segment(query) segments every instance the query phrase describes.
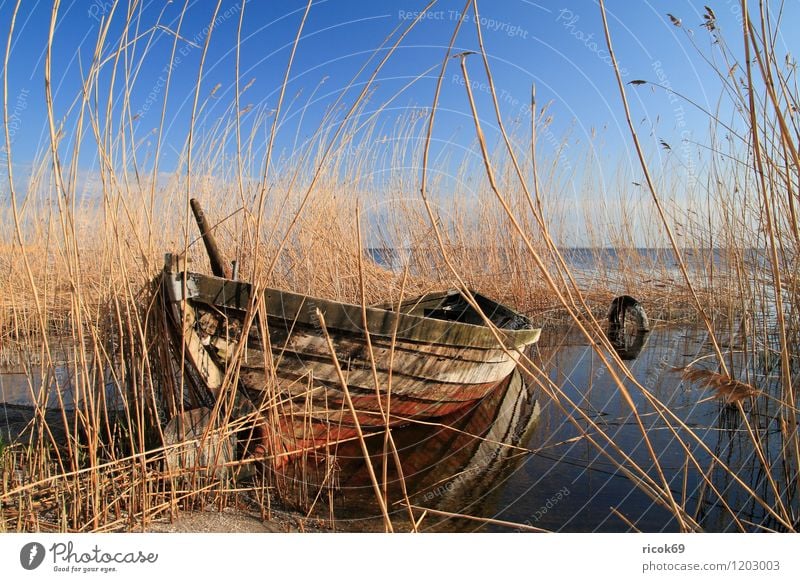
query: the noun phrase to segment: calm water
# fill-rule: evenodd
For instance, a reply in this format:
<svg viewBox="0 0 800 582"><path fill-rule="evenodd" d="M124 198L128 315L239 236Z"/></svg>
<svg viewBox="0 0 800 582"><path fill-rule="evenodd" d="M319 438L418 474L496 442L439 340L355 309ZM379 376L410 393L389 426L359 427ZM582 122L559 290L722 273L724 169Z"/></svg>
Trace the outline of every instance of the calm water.
<svg viewBox="0 0 800 582"><path fill-rule="evenodd" d="M67 345L50 345L55 367L52 373L47 372L48 366L42 366L38 353L32 354L27 349L14 352L0 364L0 420L2 420L2 404L29 405L33 402L44 403L47 408L56 408L62 406L67 409L74 409L81 406L82 394L86 387L96 385L98 370L93 366L89 366L87 377L83 368L84 362L76 360L74 350ZM112 375L109 370L105 370L104 377L106 388L105 398L110 408L120 408L122 396L114 384ZM7 357L12 350L3 350Z"/></svg>
<svg viewBox="0 0 800 582"><path fill-rule="evenodd" d="M73 411L84 407L82 400L87 386L97 385L95 375L99 373L95 367L90 367L87 377L80 361L76 362L74 349L67 343L54 342L50 345L55 365L54 371L49 372L47 366L42 365L40 351L25 348L17 350L12 346L3 346L0 350L0 437L7 442L15 440L28 426L28 422L32 416L31 408L33 403L43 404L50 411L64 410ZM114 383L111 373L107 370L104 377L105 385L105 405L109 411L123 408L123 396ZM61 418L60 414L55 414L55 418Z"/></svg>
<svg viewBox="0 0 800 582"><path fill-rule="evenodd" d="M622 459L599 435L589 431L601 448L590 443L582 427L587 425L575 408L565 404L562 409L540 386L541 379L516 375L483 402L433 426L414 426L393 431L411 502L418 507L523 524L555 531L629 531L629 526L614 511L643 531L676 531L677 525L669 512L652 502L603 452ZM649 334L640 354L626 363L638 381L671 409L699 439L761 496L771 501L767 479L752 451L746 428L737 411L720 403L706 390L684 382L676 370L711 352L704 329L685 327L659 327ZM548 329L530 354L540 369L628 455L657 479L657 474L638 427L615 383L583 336L566 329ZM686 498L685 506L706 531L729 531L735 529L731 515L711 493L671 431L636 389L630 390L662 468L677 499ZM330 499L340 529L382 530L374 495L359 448L355 444L339 449L336 465L327 482L337 484L331 496L324 490L312 512L321 518L330 517ZM37 365L30 365L32 382L23 367L4 365L0 377L0 430L8 416L8 404L25 404L45 384L61 386L67 407L74 406L73 386L79 377L65 352L65 365L47 380L36 375ZM738 483L711 461L709 454L688 438L687 429L678 429L701 467L740 520L776 527ZM759 397L751 417L767 442L767 454L779 459L780 430L773 400ZM422 529L453 531L507 531L515 528L429 514L422 523ZM290 486L301 481L307 498L313 499L326 466L296 466L282 481ZM398 530L410 530L392 459L386 464L392 515ZM382 435L370 438L376 474L383 474ZM776 462L774 477L780 483L786 483L782 465ZM776 374L778 370L764 371L760 365L749 365L750 372ZM47 395L50 407L57 403L54 389ZM742 361L734 362L739 370L745 367Z"/></svg>
<svg viewBox="0 0 800 582"><path fill-rule="evenodd" d="M561 254L570 269L581 271L597 269L598 264L609 266L618 264L622 257L619 250L610 248L574 247L560 249ZM438 248L424 249L420 248L397 249L372 247L367 251L372 259L377 263L394 270L401 271L411 255L439 254ZM669 269L677 269L678 263L671 248L632 248L624 250L624 257L635 260L637 264L648 263ZM725 264L729 252L723 249L684 249L682 256L684 262L689 269L705 268L709 267L709 257L713 257L713 265L718 266ZM745 252L746 259L754 264L764 265L766 256L762 250L751 249ZM503 252L494 248L492 252Z"/></svg>
<svg viewBox="0 0 800 582"><path fill-rule="evenodd" d="M611 507L644 532L677 531L677 525L669 512L650 501L570 420L583 427L586 423L573 408L562 409L529 378L525 382L503 387L479 406L446 421L464 432L486 437L483 441L443 427L414 427L394 431L412 504L419 507L518 523L556 531L631 531L627 523L611 511ZM676 369L709 352L706 332L693 328L658 328L650 334L639 357L627 363L638 381L669 407L715 454L766 499L770 499L764 475L752 453L746 430L736 410L724 406L706 390L684 383ZM553 330L545 335L532 355L541 368L628 456L658 478L636 423L607 370L600 365L596 354L579 334ZM661 466L678 501L685 494L687 508L706 531L733 531L733 520L709 491L693 465L687 468L684 451L666 425L637 391L632 393ZM334 497L335 514L342 529L382 529L371 485L357 448L339 450L338 489ZM698 461L739 519L774 526L762 511L749 502L749 496L728 475L711 464L711 459L694 441L689 443ZM422 529L453 531L509 531L515 528L429 514L423 522ZM389 491L397 530L410 527L397 482ZM764 431L774 435L779 428L768 406L754 416ZM373 463L379 476L382 468L382 436L373 444ZM330 509L321 500L316 507L319 517L326 517ZM314 481L312 468L295 478ZM496 442L514 444L517 448L497 446ZM604 446L618 461L621 456ZM687 432L678 432L687 441Z"/></svg>

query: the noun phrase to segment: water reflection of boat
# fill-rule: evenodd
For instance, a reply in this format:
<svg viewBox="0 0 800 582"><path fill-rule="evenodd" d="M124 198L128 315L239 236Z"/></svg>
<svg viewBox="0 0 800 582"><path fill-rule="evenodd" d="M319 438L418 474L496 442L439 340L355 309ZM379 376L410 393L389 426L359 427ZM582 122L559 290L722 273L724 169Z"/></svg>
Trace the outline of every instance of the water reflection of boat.
<svg viewBox="0 0 800 582"><path fill-rule="evenodd" d="M504 383L480 402L457 414L442 418L435 426L414 426L392 431L402 465L406 489L413 504L428 508L457 512L488 497L511 471L526 457L526 452L517 446L526 441L539 415L539 405L532 387L527 384L522 374L516 370ZM338 489L334 498L334 508L337 518L367 520L379 514L363 459L356 445L349 443L339 447L336 456ZM379 468L386 457L389 466L388 479L389 502L395 504L393 519L405 520L408 514L401 506L403 499L397 472L393 470L391 454L383 457L382 438L376 438L370 444L371 460L374 467ZM307 467L302 477L307 487L312 480L322 484L324 470L317 469L316 479L313 468ZM301 479L299 473L293 473L294 478Z"/></svg>
<svg viewBox="0 0 800 582"><path fill-rule="evenodd" d="M502 476L517 466L513 461L521 461L528 453L516 447L526 441L526 437L538 418L540 408L534 393L526 383L521 372L514 372L502 394L498 404L491 399L477 411L479 415L485 415L493 406L495 414L487 431L482 435L482 439L467 445L469 460L459 474L448 482L444 494L439 494L435 508L456 512L463 511L466 505L476 503L495 489ZM428 491L422 496L430 499L432 490L442 492L438 485Z"/></svg>

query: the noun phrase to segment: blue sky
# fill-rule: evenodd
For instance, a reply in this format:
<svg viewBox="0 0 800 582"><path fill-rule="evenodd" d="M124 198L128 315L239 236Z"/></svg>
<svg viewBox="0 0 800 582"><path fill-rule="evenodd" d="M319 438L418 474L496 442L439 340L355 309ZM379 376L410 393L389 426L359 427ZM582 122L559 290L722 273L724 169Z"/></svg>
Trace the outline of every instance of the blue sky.
<svg viewBox="0 0 800 582"><path fill-rule="evenodd" d="M630 159L631 147L614 76L608 60L598 4L589 0L538 1L519 0L479 1L485 41L504 116L511 126L529 126L528 102L532 84L536 85L539 104L551 103L552 133L539 143L542 155L553 154L562 136L569 132L571 152L582 152L581 144L603 144L597 151L599 172L611 172L620 159ZM397 25L408 25L425 3L412 0L393 1L315 0L301 39L286 96L285 122L277 140L279 151L290 151L295 138L311 135L339 93ZM668 85L704 107L716 109L720 86L707 64L694 52L689 39L708 52L713 39L703 27L703 3L684 0L607 1L616 54L626 81L642 79ZM15 165L25 167L48 143L44 94L44 56L52 3L26 0L18 16L9 66L9 108ZM306 4L300 0L247 2L242 32L240 86L254 80L242 98L242 105L274 109L293 40ZM411 108L428 106L432 99L436 73L464 1L442 0L407 38L380 74L368 111L380 105L412 79L435 66L434 71L398 96L385 116L387 122ZM145 34L129 55L135 64L147 41L151 43L130 92L135 138L146 140L159 125L164 96L164 80L184 0L168 3L142 0L134 13L137 30ZM53 68L55 112L65 118L67 141L77 113L69 111L80 91L81 75L91 61L101 21L110 15L111 0L62 1L55 35ZM200 57L216 2L190 0L180 31L167 108L161 166L166 171L174 170L178 151L186 140ZM628 85L634 119L659 154L658 141L673 144L672 155L689 158L696 153L679 147L681 140L704 140L709 121L683 101L677 102L662 91ZM200 94L201 102L219 85L196 129L207 132L234 99L236 34L242 7L240 1L224 0L221 5L211 38ZM451 61L446 74L436 132L437 144L448 143L459 152L473 144L474 130L457 61ZM498 140L480 59L471 57L470 72L487 136L493 144ZM740 42L738 2L727 0L713 3L718 25L734 49ZM122 1L112 20L105 55L119 42L127 3ZM456 44L458 50L477 50L474 20L470 17ZM797 1L785 7L786 31L800 21ZM7 32L14 1L0 5L0 31ZM796 52L798 41L780 37L777 52ZM104 67L98 87L108 88L113 70L111 62ZM80 165L89 170L95 161L90 146ZM667 12L681 19L683 27L673 26ZM358 79L365 81L373 68L372 64ZM122 76L118 73L116 90L119 95ZM313 103L300 113L313 93Z"/></svg>

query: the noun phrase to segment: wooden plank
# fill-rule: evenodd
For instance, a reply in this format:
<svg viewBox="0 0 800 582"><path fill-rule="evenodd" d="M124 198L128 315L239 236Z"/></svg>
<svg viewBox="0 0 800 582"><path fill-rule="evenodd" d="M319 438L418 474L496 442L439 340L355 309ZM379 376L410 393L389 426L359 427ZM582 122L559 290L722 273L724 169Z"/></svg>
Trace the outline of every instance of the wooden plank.
<svg viewBox="0 0 800 582"><path fill-rule="evenodd" d="M168 302L167 308L179 334L183 339L187 356L193 366L205 383L209 390L216 398L222 385L224 375L204 346L202 340L196 330L196 320L195 311L188 301L181 301L183 283L179 259L173 255L168 255L166 259L167 263L164 274L164 280L163 284Z"/></svg>
<svg viewBox="0 0 800 582"><path fill-rule="evenodd" d="M498 348L498 342L491 330L484 326L427 318L367 307L367 329L372 336L391 338L396 328L398 338L425 344L483 348ZM317 307L323 312L331 332L345 331L362 333L362 307L274 289L266 289L264 293L266 309L269 316L313 326L317 325L315 314ZM187 274L191 299L222 308L245 310L249 304L252 290L248 283L191 273ZM509 349L520 349L537 341L540 334L540 329L499 330L500 337L504 338ZM395 324L397 316L401 320Z"/></svg>

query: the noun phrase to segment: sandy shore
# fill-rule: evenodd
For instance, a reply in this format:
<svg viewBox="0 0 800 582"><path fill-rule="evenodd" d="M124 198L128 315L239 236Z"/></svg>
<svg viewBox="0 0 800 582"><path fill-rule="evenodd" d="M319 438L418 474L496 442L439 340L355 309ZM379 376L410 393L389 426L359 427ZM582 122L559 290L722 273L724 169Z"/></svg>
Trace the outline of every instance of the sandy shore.
<svg viewBox="0 0 800 582"><path fill-rule="evenodd" d="M151 522L145 530L148 533L300 533L323 532L328 531L322 524L311 522L300 515L281 511L272 511L268 520L262 519L260 515L233 508L225 508L221 510L213 509L203 511L179 512L173 519L168 518Z"/></svg>

